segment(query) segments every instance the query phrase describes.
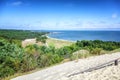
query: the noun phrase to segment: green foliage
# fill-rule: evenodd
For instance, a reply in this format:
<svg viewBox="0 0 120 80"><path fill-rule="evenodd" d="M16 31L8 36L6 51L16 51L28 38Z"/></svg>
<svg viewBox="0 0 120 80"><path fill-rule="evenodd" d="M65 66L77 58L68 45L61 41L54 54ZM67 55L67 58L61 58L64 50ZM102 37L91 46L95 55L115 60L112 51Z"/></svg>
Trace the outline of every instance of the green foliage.
<svg viewBox="0 0 120 80"><path fill-rule="evenodd" d="M6 77L14 74L15 72L12 68L8 66L2 67L0 65L0 77Z"/></svg>
<svg viewBox="0 0 120 80"><path fill-rule="evenodd" d="M42 41L40 42L46 43L46 41L47 37L45 36L38 36L36 40L37 42Z"/></svg>
<svg viewBox="0 0 120 80"><path fill-rule="evenodd" d="M38 32L26 30L0 30L0 39L4 39L8 42L16 44L21 47L21 41L26 39L33 38L37 38L37 41L40 41L44 43L46 42L47 37L45 36L43 36L49 32Z"/></svg>
<svg viewBox="0 0 120 80"><path fill-rule="evenodd" d="M22 64L20 70L20 71L25 72L35 69L37 66L36 58L32 55L30 54L25 54L25 56L23 58Z"/></svg>
<svg viewBox="0 0 120 80"><path fill-rule="evenodd" d="M48 47L44 46L30 45L26 47L26 52L27 54L31 54L31 55L34 59L38 67L42 67L40 68L44 67L57 63L63 60L62 57L61 57L57 54L55 52L55 47L53 46Z"/></svg>
<svg viewBox="0 0 120 80"><path fill-rule="evenodd" d="M21 40L13 39L12 42L13 43L19 46L20 48L21 46Z"/></svg>
<svg viewBox="0 0 120 80"><path fill-rule="evenodd" d="M87 50L82 49L84 50L79 50L73 53L71 57L71 60L73 60L81 58L85 58L89 56L90 56L90 52Z"/></svg>
<svg viewBox="0 0 120 80"><path fill-rule="evenodd" d="M61 62L63 60L60 56L59 58L59 55L50 53L46 53L48 54L41 55L39 59L38 58L39 67L44 67L57 63Z"/></svg>
<svg viewBox="0 0 120 80"><path fill-rule="evenodd" d="M0 37L2 37L9 40L10 41L13 39L22 40L26 39L33 38L47 34L49 32L35 32L27 30L0 30Z"/></svg>
<svg viewBox="0 0 120 80"><path fill-rule="evenodd" d="M76 44L78 46L84 48L86 47L90 49L95 48L101 48L105 50L112 50L116 49L120 47L120 42L106 41L96 40L92 41L90 40L91 41L84 40L82 41L77 41Z"/></svg>
<svg viewBox="0 0 120 80"><path fill-rule="evenodd" d="M0 77L3 77L11 75L18 71L20 69L21 63L23 59L24 53L23 55L23 51L20 47L16 46L18 45L7 43L5 45L3 41L4 46L0 47L0 65L1 63L0 68L0 74L1 72Z"/></svg>
<svg viewBox="0 0 120 80"><path fill-rule="evenodd" d="M99 55L103 53L101 53L102 49L100 48L96 48L92 50L91 49L91 54L95 55Z"/></svg>

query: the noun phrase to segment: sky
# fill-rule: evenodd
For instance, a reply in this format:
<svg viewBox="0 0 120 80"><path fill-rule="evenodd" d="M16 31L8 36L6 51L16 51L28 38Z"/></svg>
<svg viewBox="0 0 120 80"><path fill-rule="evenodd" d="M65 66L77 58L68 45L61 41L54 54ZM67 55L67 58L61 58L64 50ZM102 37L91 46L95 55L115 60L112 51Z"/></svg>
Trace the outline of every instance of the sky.
<svg viewBox="0 0 120 80"><path fill-rule="evenodd" d="M0 0L0 29L20 29L27 30L25 29L32 30L90 30L102 30L120 30L120 0Z"/></svg>

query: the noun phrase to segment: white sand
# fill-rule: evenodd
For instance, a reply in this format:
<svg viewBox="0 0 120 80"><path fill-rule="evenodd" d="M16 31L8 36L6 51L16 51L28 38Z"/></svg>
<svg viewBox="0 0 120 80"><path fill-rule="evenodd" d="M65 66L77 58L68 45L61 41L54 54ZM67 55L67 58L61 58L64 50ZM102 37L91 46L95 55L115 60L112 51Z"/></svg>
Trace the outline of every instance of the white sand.
<svg viewBox="0 0 120 80"><path fill-rule="evenodd" d="M117 66L111 66L107 67L97 70L90 72L88 72L81 74L76 75L71 77L65 80L120 80L120 65ZM63 80L64 80L64 79L63 78Z"/></svg>
<svg viewBox="0 0 120 80"><path fill-rule="evenodd" d="M25 46L36 44L40 46L46 45L45 44L39 41L38 43L36 40L36 38L32 38L34 39L26 39L22 41L22 47L27 47Z"/></svg>
<svg viewBox="0 0 120 80"><path fill-rule="evenodd" d="M54 39L55 40L68 42L73 42L73 43L77 41L68 40L62 39L54 38L47 36L47 38Z"/></svg>
<svg viewBox="0 0 120 80"><path fill-rule="evenodd" d="M34 44L36 43L36 39L26 39L22 41L22 47L25 47L29 45Z"/></svg>
<svg viewBox="0 0 120 80"><path fill-rule="evenodd" d="M79 59L79 61L78 62L72 61L68 62L55 66L45 69L41 70L31 74L23 75L25 76L20 76L16 78L10 80L120 80L120 65L118 66L111 66L97 70L90 72L88 72L83 74L79 74L68 78L67 76L73 73L79 72L85 70L96 66L110 61L120 57L120 52L116 52L118 53L108 54L102 55L100 56L96 56L84 59Z"/></svg>

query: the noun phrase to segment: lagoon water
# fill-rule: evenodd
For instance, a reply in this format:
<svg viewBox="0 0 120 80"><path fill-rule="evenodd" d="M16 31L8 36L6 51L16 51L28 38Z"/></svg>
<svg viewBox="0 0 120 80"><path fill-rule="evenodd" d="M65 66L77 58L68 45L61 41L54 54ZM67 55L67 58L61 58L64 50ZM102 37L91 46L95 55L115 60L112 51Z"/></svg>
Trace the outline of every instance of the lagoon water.
<svg viewBox="0 0 120 80"><path fill-rule="evenodd" d="M50 37L60 39L73 41L82 40L96 40L111 41L120 41L120 31L48 31L51 33L47 35Z"/></svg>

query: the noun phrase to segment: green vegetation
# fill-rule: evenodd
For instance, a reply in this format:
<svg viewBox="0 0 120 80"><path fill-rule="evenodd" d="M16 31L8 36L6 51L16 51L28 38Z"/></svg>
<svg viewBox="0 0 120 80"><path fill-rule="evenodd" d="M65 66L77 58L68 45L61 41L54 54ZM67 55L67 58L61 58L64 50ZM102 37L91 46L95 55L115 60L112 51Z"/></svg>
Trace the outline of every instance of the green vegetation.
<svg viewBox="0 0 120 80"><path fill-rule="evenodd" d="M36 40L37 42L41 41L42 43L46 43L46 41L47 37L45 36L38 36Z"/></svg>
<svg viewBox="0 0 120 80"><path fill-rule="evenodd" d="M0 30L0 39L6 39L8 42L17 44L17 45L21 46L21 41L27 39L32 38L36 38L37 41L41 41L41 42L45 43L47 38L47 37L43 35L48 34L48 32L35 32L27 30Z"/></svg>
<svg viewBox="0 0 120 80"><path fill-rule="evenodd" d="M11 43L5 43L5 45L3 41L0 41L1 45L0 46L0 76L1 78L9 76L15 74L13 73L21 72L25 72L33 70L37 68L40 68L52 65L53 64L61 62L63 59L62 57L57 54L55 54L55 48L51 46L52 47L48 47L50 48L44 46L30 45L25 48L24 49L20 47L15 44Z"/></svg>
<svg viewBox="0 0 120 80"><path fill-rule="evenodd" d="M73 44L74 43L76 42L74 42L68 41L56 39L50 38L49 37L46 41L47 44L51 46L55 46L55 48L60 48L65 46L69 46Z"/></svg>
<svg viewBox="0 0 120 80"><path fill-rule="evenodd" d="M53 45L47 46L39 46L35 44L33 45L29 45L24 48L23 48L16 43L17 41L15 40L19 40L20 41L27 38L32 38L30 37L22 37L23 34L21 33L24 32L26 35L29 32L28 36L29 35L32 33L28 31L27 32L23 31L20 32L15 30L17 36L19 32L20 34L19 35L20 38L15 38L14 35L13 36L14 31L11 31L11 35L9 30L8 32L4 30L2 31L1 29L0 38L1 36L0 41L0 79L7 77L16 73L28 72L29 71L33 70L37 68L42 68L58 63L62 62L64 60L73 60L77 58L83 58L88 57L93 55L97 55L106 54L104 53L111 51L109 52L116 51L120 51L120 42L104 41L99 40L89 41L84 40L82 41L78 41L75 43L70 44L72 45L66 46L65 46L57 48ZM12 38L5 37L6 33L7 35L9 33L10 36L12 36L14 37L10 37ZM45 44L46 40L46 38L43 38L43 35L42 38L42 39ZM13 39L11 40L16 42L12 42L8 40L11 39ZM37 36L39 35L35 36L33 37L39 37ZM41 39L38 39L38 41L40 40L41 42ZM2 33L3 31L4 33Z"/></svg>
<svg viewBox="0 0 120 80"><path fill-rule="evenodd" d="M91 41L84 40L82 41L77 41L76 45L80 46L79 47L92 49L93 48L101 48L105 50L113 50L119 48L120 48L120 42L108 41L95 40L93 41L89 40Z"/></svg>
<svg viewBox="0 0 120 80"><path fill-rule="evenodd" d="M41 37L41 36L46 34L49 32L35 32L27 30L0 30L0 37L1 37L5 38L9 40L13 39L17 40L15 39L19 40L23 40L25 39L34 38ZM42 38L43 38L44 37L42 37Z"/></svg>

